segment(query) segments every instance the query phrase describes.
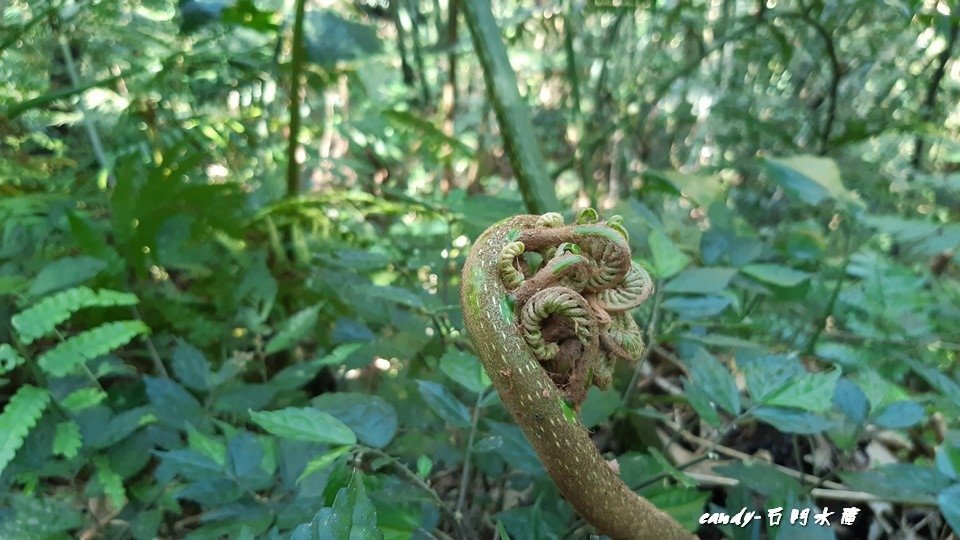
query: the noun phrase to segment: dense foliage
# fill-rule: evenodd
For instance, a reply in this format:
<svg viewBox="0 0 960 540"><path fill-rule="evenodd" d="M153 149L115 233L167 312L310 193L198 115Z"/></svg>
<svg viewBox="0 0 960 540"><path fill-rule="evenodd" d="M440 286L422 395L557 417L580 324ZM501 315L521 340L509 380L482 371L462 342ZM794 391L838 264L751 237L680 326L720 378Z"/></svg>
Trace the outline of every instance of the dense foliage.
<svg viewBox="0 0 960 540"><path fill-rule="evenodd" d="M657 280L656 296L634 314L649 345L637 366L618 368L611 390L591 390L580 417L627 484L704 538L945 538L960 527L960 221L960 12L946 0L734 0L493 2L501 33L476 34L476 11L491 10L482 0L463 13L454 2L257 0L0 0L0 507L0 538L586 538L592 530L567 505L492 389L465 334L458 299L460 269L472 239L500 218L555 204L565 215L590 204L623 216L633 252ZM783 524L700 525L704 512L735 512L785 507ZM506 46L522 99L511 101L496 63L479 63L475 51ZM790 527L790 508L833 511L832 526ZM844 507L861 509L852 525L838 524Z"/></svg>

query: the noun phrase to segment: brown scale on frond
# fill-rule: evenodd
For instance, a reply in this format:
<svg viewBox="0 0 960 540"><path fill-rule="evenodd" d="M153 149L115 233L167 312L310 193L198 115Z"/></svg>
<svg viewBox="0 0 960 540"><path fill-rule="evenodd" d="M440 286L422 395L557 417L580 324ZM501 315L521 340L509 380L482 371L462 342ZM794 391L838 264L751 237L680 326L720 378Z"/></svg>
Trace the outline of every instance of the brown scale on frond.
<svg viewBox="0 0 960 540"><path fill-rule="evenodd" d="M652 280L643 267L632 261L626 232L618 215L601 222L592 209L580 211L574 224L565 226L560 214L545 214L533 226L519 231L518 239L506 245L499 255L500 280L511 295L518 327L527 344L564 398L578 409L592 384L605 389L611 384L613 364L616 359L635 361L643 352L643 343L640 330L628 312L649 297L653 290ZM544 259L538 267L532 268L523 256L535 252Z"/></svg>

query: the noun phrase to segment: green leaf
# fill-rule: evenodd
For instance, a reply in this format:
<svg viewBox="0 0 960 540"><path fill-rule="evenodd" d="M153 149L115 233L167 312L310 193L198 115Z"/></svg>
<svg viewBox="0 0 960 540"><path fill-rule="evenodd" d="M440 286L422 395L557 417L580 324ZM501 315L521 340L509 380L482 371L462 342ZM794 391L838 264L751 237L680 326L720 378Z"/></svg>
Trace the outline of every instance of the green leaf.
<svg viewBox="0 0 960 540"><path fill-rule="evenodd" d="M798 378L792 379L781 388L773 392L761 401L765 404L769 405L801 409L814 412L823 412L830 409L838 380L841 374L841 369L835 369L826 373L808 373Z"/></svg>
<svg viewBox="0 0 960 540"><path fill-rule="evenodd" d="M342 445L354 445L358 441L355 433L345 424L331 414L312 408L303 408L290 407L274 411L249 411L251 420L270 433L287 439Z"/></svg>
<svg viewBox="0 0 960 540"><path fill-rule="evenodd" d="M446 422L456 427L464 428L470 426L471 422L469 409L448 391L443 385L431 381L418 380L417 382L421 396L431 409Z"/></svg>
<svg viewBox="0 0 960 540"><path fill-rule="evenodd" d="M424 455L420 455L417 460L417 475L422 479L426 479L429 475L433 468L433 461L428 457Z"/></svg>
<svg viewBox="0 0 960 540"><path fill-rule="evenodd" d="M398 428L398 420L396 411L391 404L379 396L359 393L341 392L327 392L312 400L312 405L317 409L332 415L341 421L354 431L359 441L371 447L381 448L387 445L394 437Z"/></svg>
<svg viewBox="0 0 960 540"><path fill-rule="evenodd" d="M105 456L95 456L94 462L96 473L96 478L99 483L104 494L106 494L110 501L117 510L122 509L126 503L126 493L123 484L123 478L117 473L112 470L108 461Z"/></svg>
<svg viewBox="0 0 960 540"><path fill-rule="evenodd" d="M841 378L837 383L832 402L834 406L853 422L860 424L866 420L870 405L866 395L856 383L846 378Z"/></svg>
<svg viewBox="0 0 960 540"><path fill-rule="evenodd" d="M44 267L32 283L27 295L35 297L79 284L95 276L107 267L107 263L103 260L87 256L77 256L57 260Z"/></svg>
<svg viewBox="0 0 960 540"><path fill-rule="evenodd" d="M737 270L728 268L710 267L712 268L690 268L682 272L671 280L663 287L663 291L669 293L712 294L718 293L726 289Z"/></svg>
<svg viewBox="0 0 960 540"><path fill-rule="evenodd" d="M925 412L923 407L915 401L907 400L892 403L879 410L872 418L872 422L880 426L892 429L900 429L910 427L922 421L925 416Z"/></svg>
<svg viewBox="0 0 960 540"><path fill-rule="evenodd" d="M210 436L206 435L190 426L188 429L188 444L189 448L209 458L219 465L224 465L226 461L226 445L222 442Z"/></svg>
<svg viewBox="0 0 960 540"><path fill-rule="evenodd" d="M680 318L689 320L703 319L715 316L721 313L732 304L731 298L724 296L711 295L707 296L673 296L661 302L660 307L666 310L677 314Z"/></svg>
<svg viewBox="0 0 960 540"><path fill-rule="evenodd" d="M680 250L666 234L661 229L653 229L648 236L648 240L651 256L653 268L655 275L661 279L666 279L674 276L686 267L690 262L690 258Z"/></svg>
<svg viewBox="0 0 960 540"><path fill-rule="evenodd" d="M297 342L313 329L317 321L319 313L319 306L314 306L300 311L286 320L274 336L267 343L265 349L265 354L273 354L290 348L297 344Z"/></svg>
<svg viewBox="0 0 960 540"><path fill-rule="evenodd" d="M497 523L497 528L500 540L512 540L504 527L503 522L498 520Z"/></svg>
<svg viewBox="0 0 960 540"><path fill-rule="evenodd" d="M828 198L842 202L851 202L862 205L858 197L847 189L842 182L839 168L833 160L809 155L801 155L796 157L786 158L764 158L763 164L772 178L785 189L794 194L802 201L815 206Z"/></svg>
<svg viewBox="0 0 960 540"><path fill-rule="evenodd" d="M348 485L338 491L332 507L323 508L315 516L311 522L300 525L293 532L290 540L378 540L384 538L377 526L377 511L366 493L362 473L355 469Z"/></svg>
<svg viewBox="0 0 960 540"><path fill-rule="evenodd" d="M491 382L478 358L471 354L456 350L447 350L439 360L439 368L444 374L457 383L474 394L478 394L490 387Z"/></svg>
<svg viewBox="0 0 960 540"><path fill-rule="evenodd" d="M22 385L10 399L0 416L0 475L23 444L25 439L42 415L50 399L50 395L47 390L28 385Z"/></svg>
<svg viewBox="0 0 960 540"><path fill-rule="evenodd" d="M61 377L73 374L82 363L102 356L126 344L139 334L145 334L150 331L145 324L138 320L110 322L70 338L53 349L47 351L38 358L38 363L43 370L55 377Z"/></svg>
<svg viewBox="0 0 960 540"><path fill-rule="evenodd" d="M54 437L52 450L54 454L63 456L69 460L77 456L79 450L82 446L82 438L79 425L74 420L67 420L57 424Z"/></svg>
<svg viewBox="0 0 960 540"><path fill-rule="evenodd" d="M770 407L757 407L751 411L753 416L785 433L808 434L817 434L833 427L834 423L822 416L810 412Z"/></svg>
<svg viewBox="0 0 960 540"><path fill-rule="evenodd" d="M721 422L716 404L708 398L703 388L689 380L684 380L684 393L690 405L702 420L714 426L719 426Z"/></svg>
<svg viewBox="0 0 960 540"><path fill-rule="evenodd" d="M724 188L720 177L716 175L710 175L683 173L670 170L662 171L648 171L644 173L644 179L658 181L665 184L666 189L690 199L700 206L706 207L721 195Z"/></svg>
<svg viewBox="0 0 960 540"><path fill-rule="evenodd" d="M954 531L960 531L960 484L957 484L952 487L944 490L938 495L938 502L940 510L947 522Z"/></svg>
<svg viewBox="0 0 960 540"><path fill-rule="evenodd" d="M737 356L737 362L744 374L747 389L755 402L762 402L796 378L802 377L808 373L796 357L785 355L770 355L764 354L757 356L750 356L745 354Z"/></svg>
<svg viewBox="0 0 960 540"><path fill-rule="evenodd" d="M379 38L375 27L346 20L336 13L329 10L307 11L305 22L306 50L308 60L325 68L333 68L340 62L351 61L366 57L380 51L382 42Z"/></svg>
<svg viewBox="0 0 960 540"><path fill-rule="evenodd" d="M741 268L741 271L751 277L761 282L768 284L787 288L796 286L810 278L810 274L777 264L752 264Z"/></svg>
<svg viewBox="0 0 960 540"><path fill-rule="evenodd" d="M731 414L736 415L740 413L740 396L734 378L728 369L724 366L712 355L704 349L699 348L687 364L690 369L691 379L694 384L703 390L704 395L710 400Z"/></svg>
<svg viewBox="0 0 960 540"><path fill-rule="evenodd" d="M183 340L178 340L173 352L172 367L174 374L186 387L196 390L208 390L213 384L215 378L211 370L209 362L199 350Z"/></svg>
<svg viewBox="0 0 960 540"><path fill-rule="evenodd" d="M297 480L299 484L303 479L332 465L339 458L349 452L351 448L350 446L342 446L317 457L309 461Z"/></svg>
<svg viewBox="0 0 960 540"><path fill-rule="evenodd" d="M198 425L204 413L203 408L197 399L181 386L171 379L167 378L144 377L147 396L152 406L152 412L160 423L184 430L189 424Z"/></svg>
<svg viewBox="0 0 960 540"><path fill-rule="evenodd" d="M76 413L97 405L107 398L106 392L94 387L77 389L59 401L59 404L69 412Z"/></svg>
<svg viewBox="0 0 960 540"><path fill-rule="evenodd" d="M620 394L615 390L601 390L595 387L591 387L581 409L581 416L584 427L591 428L605 421L619 408L621 400Z"/></svg>
<svg viewBox="0 0 960 540"><path fill-rule="evenodd" d="M838 471L839 475L844 482L854 489L870 493L888 501L917 504L936 504L939 493L949 488L953 483L951 479L934 468L910 463L897 463L860 471Z"/></svg>
<svg viewBox="0 0 960 540"><path fill-rule="evenodd" d="M44 298L29 308L17 314L11 320L11 324L17 331L21 341L28 344L39 338L52 332L56 326L70 318L72 314L83 308L134 305L139 301L136 295L103 289L96 291L86 287L76 287Z"/></svg>
<svg viewBox="0 0 960 540"><path fill-rule="evenodd" d="M438 147L448 146L463 157L470 159L474 157L474 150L458 139L449 136L432 123L411 111L395 109L382 111L382 116L395 126L402 129L406 129L415 132L421 139Z"/></svg>
<svg viewBox="0 0 960 540"><path fill-rule="evenodd" d="M647 494L648 499L659 509L665 512L681 523L684 528L692 532L697 530L700 526L698 520L704 511L704 507L710 497L710 493L680 486L670 486Z"/></svg>
<svg viewBox="0 0 960 540"><path fill-rule="evenodd" d="M15 349L10 344L4 343L0 343L0 375L7 373L11 371L25 362L25 359L19 355Z"/></svg>

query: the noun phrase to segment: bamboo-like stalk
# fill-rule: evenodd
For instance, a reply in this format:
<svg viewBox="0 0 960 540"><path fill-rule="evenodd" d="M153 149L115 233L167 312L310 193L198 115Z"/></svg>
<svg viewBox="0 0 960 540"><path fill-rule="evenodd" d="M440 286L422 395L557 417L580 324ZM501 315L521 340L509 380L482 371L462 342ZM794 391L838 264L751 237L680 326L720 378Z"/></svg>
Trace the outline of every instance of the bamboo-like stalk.
<svg viewBox="0 0 960 540"><path fill-rule="evenodd" d="M516 76L510 64L500 31L492 13L489 0L458 0L470 33L484 74L489 100L493 105L507 152L523 198L528 210L533 213L542 213L557 209L558 203L552 183L547 175L542 154L535 137L527 105L521 96L517 87Z"/></svg>

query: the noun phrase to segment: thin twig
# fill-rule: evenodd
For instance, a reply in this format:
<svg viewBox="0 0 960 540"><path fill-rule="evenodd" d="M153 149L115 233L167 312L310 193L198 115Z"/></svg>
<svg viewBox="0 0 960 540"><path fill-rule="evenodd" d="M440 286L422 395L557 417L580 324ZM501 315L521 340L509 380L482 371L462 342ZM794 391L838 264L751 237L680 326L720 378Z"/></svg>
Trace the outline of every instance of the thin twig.
<svg viewBox="0 0 960 540"><path fill-rule="evenodd" d="M654 295L651 317L647 329L647 340L648 344L640 358L637 362L629 384L621 400L621 407L628 407L629 401L636 389L638 383L640 379L641 373L647 359L655 347L656 341L657 327L659 323L659 309L662 293L659 286L658 286Z"/></svg>
<svg viewBox="0 0 960 540"><path fill-rule="evenodd" d="M470 461L473 445L481 410L481 403L487 391L479 392L473 412L471 426L465 452L463 469L461 475L460 488L456 508L457 515L462 515L469 483Z"/></svg>

